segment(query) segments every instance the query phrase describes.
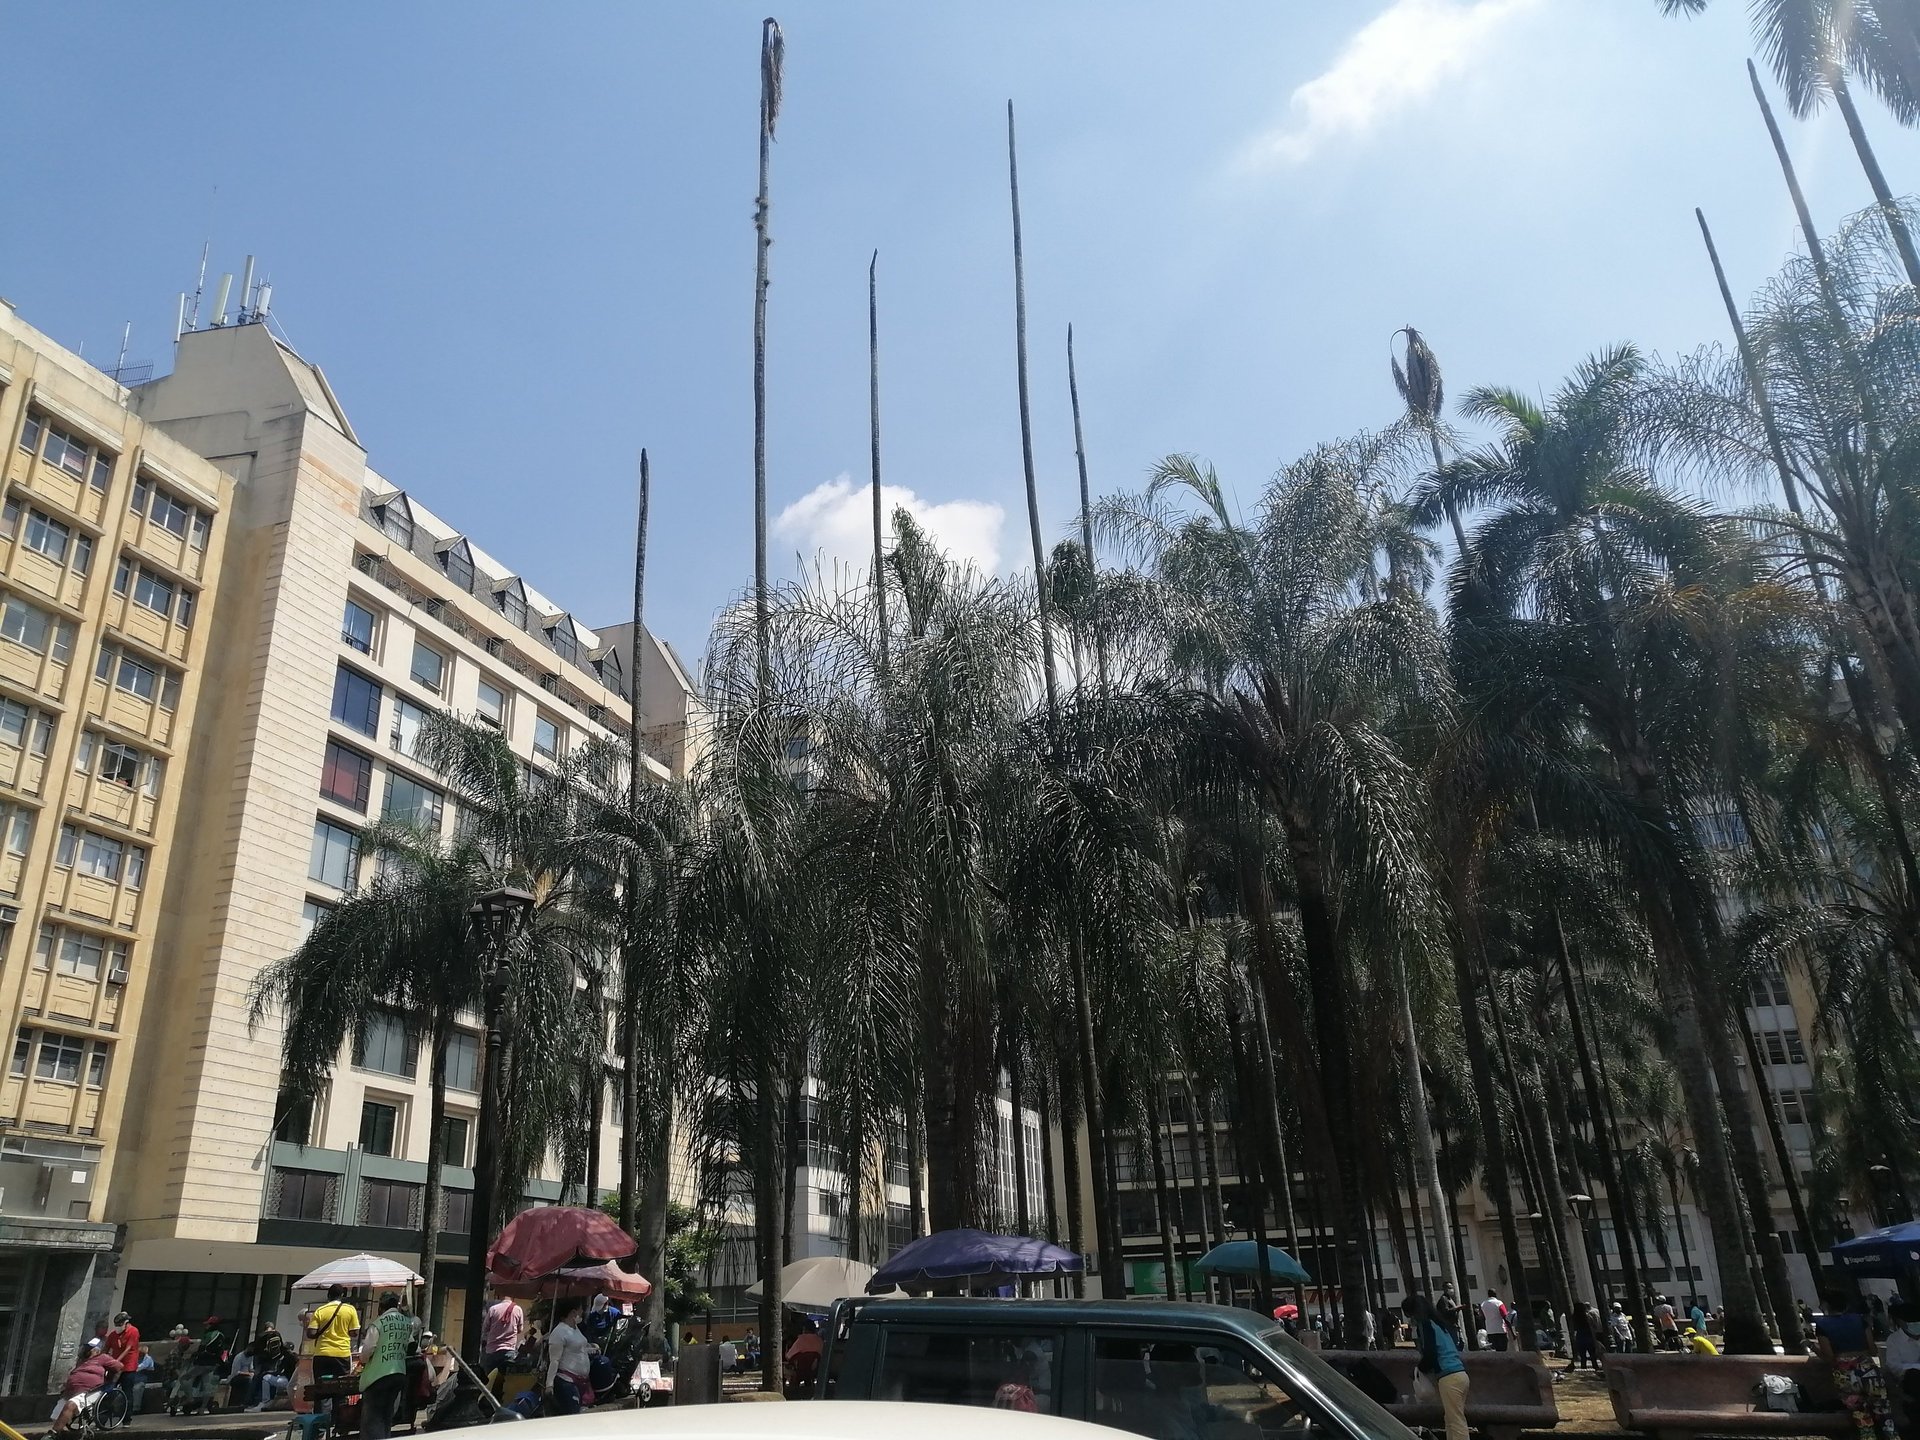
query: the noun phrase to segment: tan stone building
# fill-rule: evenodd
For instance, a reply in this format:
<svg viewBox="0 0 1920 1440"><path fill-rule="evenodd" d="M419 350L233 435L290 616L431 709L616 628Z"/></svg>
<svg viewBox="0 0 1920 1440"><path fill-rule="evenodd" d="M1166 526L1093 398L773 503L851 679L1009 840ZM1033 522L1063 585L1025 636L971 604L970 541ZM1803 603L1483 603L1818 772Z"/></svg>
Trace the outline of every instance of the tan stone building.
<svg viewBox="0 0 1920 1440"><path fill-rule="evenodd" d="M326 1094L309 1108L280 1096L276 1023L249 1026L249 990L261 967L295 949L317 916L365 877L356 834L369 820L399 814L452 832L460 803L411 752L424 715L442 707L495 724L532 766L629 726L626 626L598 635L366 463L366 452L326 379L255 320L183 334L169 376L128 390L0 309L0 418L6 490L0 521L0 989L18 1037L0 1099L0 1389L45 1390L85 1327L124 1305L150 1337L215 1312L239 1326L294 1318L288 1281L324 1260L361 1249L416 1256L426 1173L427 1054L402 1015L378 1018L342 1055ZM454 1042L441 1250L449 1283L462 1286L480 1046L477 1023ZM647 637L642 735L654 780L684 770L699 742L697 703L679 658ZM601 1134L602 1175L617 1175L617 1128ZM529 1193L558 1196L551 1178Z"/></svg>
<svg viewBox="0 0 1920 1440"><path fill-rule="evenodd" d="M43 1389L87 1319L100 1260L115 1250L116 1196L129 1186L127 1135L140 1125L138 1037L163 1031L172 984L167 914L179 856L173 841L186 783L234 486L222 469L136 415L130 392L0 308L0 692L0 1001L14 1045L0 1096L0 1386Z"/></svg>

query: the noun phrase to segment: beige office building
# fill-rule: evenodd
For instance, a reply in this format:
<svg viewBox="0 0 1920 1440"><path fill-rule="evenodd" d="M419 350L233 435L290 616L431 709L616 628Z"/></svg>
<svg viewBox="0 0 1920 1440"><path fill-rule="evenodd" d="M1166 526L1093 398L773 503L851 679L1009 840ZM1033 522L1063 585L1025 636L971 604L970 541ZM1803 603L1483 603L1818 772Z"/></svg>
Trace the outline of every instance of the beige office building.
<svg viewBox="0 0 1920 1440"><path fill-rule="evenodd" d="M249 990L262 967L295 949L316 917L365 877L355 835L369 820L398 814L452 831L460 803L411 752L424 715L442 707L495 724L534 766L629 726L626 629L594 633L404 488L378 474L326 378L254 318L181 336L171 375L128 390L0 309L0 431L7 439L0 576L0 984L19 1036L0 1105L0 1381L8 1391L43 1390L80 1332L124 1304L149 1335L217 1313L235 1325L293 1318L288 1281L324 1260L362 1249L416 1255L426 1166L427 1055L402 1015L377 1018L342 1056L326 1093L309 1108L280 1095L277 1024L248 1025ZM477 1027L461 1033L448 1062L456 1118L445 1151L441 1252L454 1287L463 1276L480 1045ZM647 636L641 729L654 780L684 770L698 741L697 706L683 665ZM602 1133L602 1174L617 1175L617 1130Z"/></svg>
<svg viewBox="0 0 1920 1440"><path fill-rule="evenodd" d="M114 1196L128 1185L128 1134L138 1127L138 1049L172 985L166 899L177 869L176 821L183 801L233 488L224 471L135 414L130 392L0 308L0 659L0 1002L15 1040L0 1097L0 1386L42 1390L87 1320L95 1283L116 1249Z"/></svg>

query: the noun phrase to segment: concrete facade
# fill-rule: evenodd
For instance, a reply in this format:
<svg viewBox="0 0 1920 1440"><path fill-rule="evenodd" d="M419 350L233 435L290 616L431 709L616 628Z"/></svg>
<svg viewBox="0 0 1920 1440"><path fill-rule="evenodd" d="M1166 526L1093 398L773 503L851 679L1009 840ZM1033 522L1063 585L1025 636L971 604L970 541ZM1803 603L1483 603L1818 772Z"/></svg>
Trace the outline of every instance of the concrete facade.
<svg viewBox="0 0 1920 1440"><path fill-rule="evenodd" d="M169 895L180 879L176 835L187 784L234 489L230 473L136 415L130 393L0 307L0 468L6 491L0 522L0 1000L15 1042L0 1093L0 1387L38 1391L64 1375L74 1345L113 1278L118 1220L139 1150L142 1036L171 1033L170 1004L181 948L168 923Z"/></svg>
<svg viewBox="0 0 1920 1440"><path fill-rule="evenodd" d="M362 825L401 809L452 834L460 803L410 752L417 721L436 707L486 719L535 767L591 739L625 736L630 720L626 630L596 634L366 463L366 451L324 376L255 321L183 334L171 375L128 390L0 308L0 433L6 510L0 517L0 994L15 1019L13 1066L0 1085L0 1390L37 1391L64 1377L76 1341L122 1304L150 1337L217 1312L233 1326L294 1320L288 1281L325 1260L366 1248L416 1262L427 1151L429 1056L399 1016L344 1049L325 1094L308 1110L280 1095L278 1020L249 1013L261 968L296 950L316 917L368 876L352 839ZM451 1321L463 1286L479 1044L475 1022L449 1061L453 1119L466 1122L446 1149L440 1253ZM683 772L699 748L698 707L681 661L650 635L643 647L642 743L651 780ZM600 1133L601 1174L617 1176L617 1125ZM532 1199L559 1198L557 1176L530 1185Z"/></svg>

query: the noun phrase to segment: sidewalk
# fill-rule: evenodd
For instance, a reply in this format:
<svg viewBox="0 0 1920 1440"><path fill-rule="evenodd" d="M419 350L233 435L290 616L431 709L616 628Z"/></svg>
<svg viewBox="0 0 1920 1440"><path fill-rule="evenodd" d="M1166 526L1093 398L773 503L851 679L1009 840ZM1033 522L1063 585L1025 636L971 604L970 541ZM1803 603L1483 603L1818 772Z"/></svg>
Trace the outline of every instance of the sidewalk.
<svg viewBox="0 0 1920 1440"><path fill-rule="evenodd" d="M116 1437L166 1436L171 1440L190 1440L194 1437L280 1436L285 1430L292 1412L283 1410L256 1413L232 1412L203 1416L168 1416L164 1414L145 1414L132 1425L109 1432ZM36 1438L46 1435L52 1426L50 1418L34 1422L17 1423L12 1427L23 1435Z"/></svg>

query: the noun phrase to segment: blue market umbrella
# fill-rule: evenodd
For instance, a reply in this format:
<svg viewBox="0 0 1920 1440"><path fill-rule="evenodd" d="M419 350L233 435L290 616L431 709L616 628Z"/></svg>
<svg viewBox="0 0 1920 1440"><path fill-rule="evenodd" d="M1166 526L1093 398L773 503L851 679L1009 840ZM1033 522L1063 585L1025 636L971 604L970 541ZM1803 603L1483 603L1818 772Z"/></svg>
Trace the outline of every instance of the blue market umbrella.
<svg viewBox="0 0 1920 1440"><path fill-rule="evenodd" d="M873 1295L892 1289L925 1290L964 1281L985 1280L997 1281L1081 1272L1083 1259L1069 1250L1037 1238L998 1235L974 1229L950 1229L919 1238L900 1248L872 1276L865 1287Z"/></svg>
<svg viewBox="0 0 1920 1440"><path fill-rule="evenodd" d="M1908 1222L1876 1231L1834 1245L1831 1250L1833 1263L1846 1274L1867 1278L1902 1279L1920 1272L1920 1222Z"/></svg>
<svg viewBox="0 0 1920 1440"><path fill-rule="evenodd" d="M1196 1268L1205 1273L1257 1278L1259 1271L1259 1252L1257 1241L1239 1240L1217 1245L1196 1262ZM1291 1284L1311 1284L1313 1279L1296 1260L1281 1248L1269 1244L1266 1248L1268 1268L1272 1279Z"/></svg>

